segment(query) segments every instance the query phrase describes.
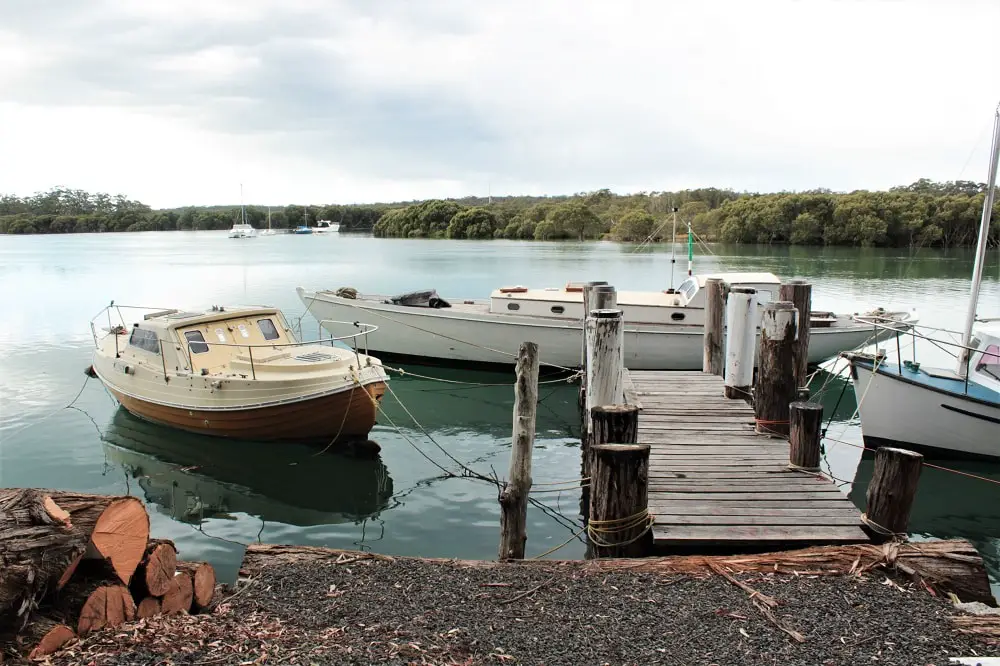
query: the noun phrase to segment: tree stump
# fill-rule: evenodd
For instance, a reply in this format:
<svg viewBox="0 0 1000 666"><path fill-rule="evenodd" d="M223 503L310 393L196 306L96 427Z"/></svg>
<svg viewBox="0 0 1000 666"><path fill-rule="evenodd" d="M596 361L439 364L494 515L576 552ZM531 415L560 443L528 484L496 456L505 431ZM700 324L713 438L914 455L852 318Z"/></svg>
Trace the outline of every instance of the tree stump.
<svg viewBox="0 0 1000 666"><path fill-rule="evenodd" d="M588 527L588 557L641 557L649 552L652 543L651 518L648 513L648 478L650 447L645 444L595 444L590 447L591 463L591 491Z"/></svg>
<svg viewBox="0 0 1000 666"><path fill-rule="evenodd" d="M189 613L192 607L193 599L193 580L191 574L183 571L178 571L175 575L168 591L161 599L161 605L163 614Z"/></svg>
<svg viewBox="0 0 1000 666"><path fill-rule="evenodd" d="M761 324L758 382L754 392L754 405L757 432L785 437L789 436L789 404L796 400L797 394L794 378L794 362L792 354L792 345L796 336L796 312L793 305L787 302L773 302L764 308Z"/></svg>
<svg viewBox="0 0 1000 666"><path fill-rule="evenodd" d="M789 461L792 466L809 471L820 471L821 429L823 414L823 405L812 402L797 401L792 403L789 409L790 437Z"/></svg>
<svg viewBox="0 0 1000 666"><path fill-rule="evenodd" d="M149 539L143 557L132 578L130 587L135 599L140 600L148 596L160 597L167 593L176 571L177 562L176 557L176 548L172 541L165 539Z"/></svg>
<svg viewBox="0 0 1000 666"><path fill-rule="evenodd" d="M177 569L190 575L193 582L193 609L199 611L209 606L214 596L217 578L213 567L205 562L178 562Z"/></svg>
<svg viewBox="0 0 1000 666"><path fill-rule="evenodd" d="M68 625L75 625L77 634L83 636L100 629L117 626L125 622L135 619L136 609L133 598L128 588L121 583L111 564L106 562L99 562L90 567L84 567L55 595L52 605L55 616L61 619Z"/></svg>
<svg viewBox="0 0 1000 666"><path fill-rule="evenodd" d="M906 533L912 505L917 491L923 458L921 454L900 448L883 447L876 450L873 474L867 489L865 522L867 530L874 540L885 541L896 535Z"/></svg>

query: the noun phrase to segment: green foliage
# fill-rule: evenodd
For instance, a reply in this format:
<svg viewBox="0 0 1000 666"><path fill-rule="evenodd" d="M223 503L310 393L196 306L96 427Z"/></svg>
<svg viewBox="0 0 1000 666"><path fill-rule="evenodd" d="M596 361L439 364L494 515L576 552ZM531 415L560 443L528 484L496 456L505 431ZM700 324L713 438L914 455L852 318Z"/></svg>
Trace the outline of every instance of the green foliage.
<svg viewBox="0 0 1000 666"><path fill-rule="evenodd" d="M656 222L653 215L643 210L633 210L624 214L611 229L611 234L614 239L622 241L643 241L651 235L656 228Z"/></svg>
<svg viewBox="0 0 1000 666"><path fill-rule="evenodd" d="M500 220L494 212L484 207L475 207L462 210L453 216L447 228L447 238L487 239L494 238L496 230L500 228Z"/></svg>

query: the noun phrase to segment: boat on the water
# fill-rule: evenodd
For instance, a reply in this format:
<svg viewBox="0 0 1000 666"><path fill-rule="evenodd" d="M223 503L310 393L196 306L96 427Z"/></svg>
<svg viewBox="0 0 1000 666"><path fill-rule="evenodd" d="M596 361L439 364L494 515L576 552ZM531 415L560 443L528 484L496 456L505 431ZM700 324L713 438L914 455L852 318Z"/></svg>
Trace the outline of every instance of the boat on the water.
<svg viewBox="0 0 1000 666"><path fill-rule="evenodd" d="M242 202L242 184L241 187L241 216L239 222L235 222L229 232L229 238L253 238L257 237L257 230L252 225L248 223L246 216L245 209Z"/></svg>
<svg viewBox="0 0 1000 666"><path fill-rule="evenodd" d="M570 284L560 288L530 289L521 285L495 289L487 300L443 299L434 289L391 296L361 294L354 288L312 291L297 286L298 297L316 319L362 319L377 322L378 332L367 337L374 354L433 364L453 362L513 365L520 342L528 340L538 343L540 362L572 369L580 364L581 327L583 315L582 284ZM617 291L617 307L622 310L625 324L625 366L637 370L702 369L706 281L709 277L721 278L732 287L755 287L760 308L777 298L781 280L771 273L721 273L689 276L677 289L658 291ZM918 321L915 312L890 312L880 309L864 313L842 314L812 311L808 362L816 365L846 350L858 348L892 336L896 333L872 326L876 323L888 323L905 330Z"/></svg>
<svg viewBox="0 0 1000 666"><path fill-rule="evenodd" d="M305 225L299 225L294 229L293 234L313 234L313 229Z"/></svg>
<svg viewBox="0 0 1000 666"><path fill-rule="evenodd" d="M896 362L888 362L884 349L870 354L846 353L857 398L863 436L869 446L900 444L912 449L937 455L1000 458L1000 323L980 319L977 312L1000 158L1000 110L998 106L994 120L994 132L988 182L981 219L964 330L931 329L913 331L913 342L926 340L956 357L958 363L953 368L924 367L912 360L904 360L898 346ZM890 331L891 326L879 325Z"/></svg>
<svg viewBox="0 0 1000 666"><path fill-rule="evenodd" d="M262 236L269 236L276 235L278 232L271 227L271 210L268 206L267 229L261 231L260 234Z"/></svg>
<svg viewBox="0 0 1000 666"><path fill-rule="evenodd" d="M190 432L233 438L273 441L330 442L366 437L375 424L378 405L389 381L379 359L357 349L358 339L378 328L352 320L339 324L354 330L348 335L301 343L278 308L261 306L215 307L188 311L120 306L112 303L90 321L95 344L92 371L126 410L139 417ZM136 321L127 321L126 313L144 312Z"/></svg>

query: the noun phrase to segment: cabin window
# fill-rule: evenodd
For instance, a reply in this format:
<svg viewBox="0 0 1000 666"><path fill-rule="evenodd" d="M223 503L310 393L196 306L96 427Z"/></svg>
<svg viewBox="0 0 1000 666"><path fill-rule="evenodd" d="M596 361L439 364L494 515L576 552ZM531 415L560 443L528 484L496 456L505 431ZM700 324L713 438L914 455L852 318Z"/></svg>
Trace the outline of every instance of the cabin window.
<svg viewBox="0 0 1000 666"><path fill-rule="evenodd" d="M671 315L671 319L674 321L683 321L685 318L685 314L681 312L673 312Z"/></svg>
<svg viewBox="0 0 1000 666"><path fill-rule="evenodd" d="M565 310L564 306L552 306L551 308L551 312L555 314L563 314Z"/></svg>
<svg viewBox="0 0 1000 666"><path fill-rule="evenodd" d="M507 305L507 309L513 311L519 310L520 307L518 303L508 303Z"/></svg>
<svg viewBox="0 0 1000 666"><path fill-rule="evenodd" d="M982 354L975 368L977 372L981 372L1000 380L1000 346L996 345L989 345Z"/></svg>
<svg viewBox="0 0 1000 666"><path fill-rule="evenodd" d="M257 321L259 327L265 340L274 340L279 338L280 336L273 322L269 319L262 319Z"/></svg>
<svg viewBox="0 0 1000 666"><path fill-rule="evenodd" d="M683 294L688 302L694 297L698 290L698 286L697 281L693 278L689 278L680 285L678 290Z"/></svg>
<svg viewBox="0 0 1000 666"><path fill-rule="evenodd" d="M192 353L203 353L208 351L209 347L201 331L194 330L196 331L188 331L184 333L186 339L187 339L189 348Z"/></svg>
<svg viewBox="0 0 1000 666"><path fill-rule="evenodd" d="M160 353L159 341L156 333L150 330L134 327L129 339L129 345L156 354Z"/></svg>

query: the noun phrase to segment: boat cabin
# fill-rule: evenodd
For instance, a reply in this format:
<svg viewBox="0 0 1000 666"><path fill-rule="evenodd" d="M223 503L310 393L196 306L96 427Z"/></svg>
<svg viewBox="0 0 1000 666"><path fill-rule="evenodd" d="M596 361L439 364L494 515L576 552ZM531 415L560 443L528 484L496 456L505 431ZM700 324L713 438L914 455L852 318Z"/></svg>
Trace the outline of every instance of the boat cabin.
<svg viewBox="0 0 1000 666"><path fill-rule="evenodd" d="M732 287L749 287L757 290L758 304L762 307L777 298L780 280L772 273L724 273L693 276L683 281L678 288L659 291L617 291L617 303L627 322L703 326L706 297L703 288L708 278L721 278ZM499 314L579 320L583 317L582 283L571 283L562 288L529 289L521 286L503 287L492 292L490 298L490 312Z"/></svg>
<svg viewBox="0 0 1000 666"><path fill-rule="evenodd" d="M242 365L246 365L246 372L250 374L251 353L255 364L289 356L294 347L280 347L297 342L288 324L278 309L270 308L244 307L229 309L215 306L207 311L187 311L167 310L146 314L141 322L136 322L127 334L127 343L118 351L122 358L133 358L138 362L155 360L156 364L178 371L186 371L203 374L215 374L227 370L239 373Z"/></svg>
<svg viewBox="0 0 1000 666"><path fill-rule="evenodd" d="M1000 394L1000 324L987 327L982 327L976 330L971 346L975 347L977 351L972 353L969 365L970 373L969 378L976 383L986 387Z"/></svg>

